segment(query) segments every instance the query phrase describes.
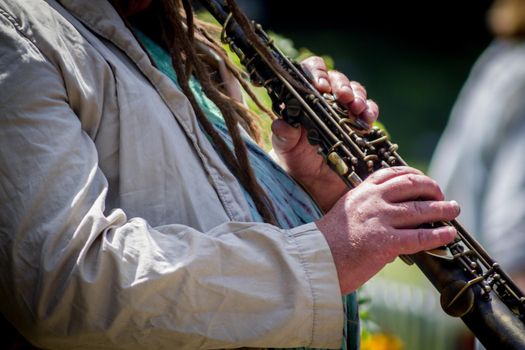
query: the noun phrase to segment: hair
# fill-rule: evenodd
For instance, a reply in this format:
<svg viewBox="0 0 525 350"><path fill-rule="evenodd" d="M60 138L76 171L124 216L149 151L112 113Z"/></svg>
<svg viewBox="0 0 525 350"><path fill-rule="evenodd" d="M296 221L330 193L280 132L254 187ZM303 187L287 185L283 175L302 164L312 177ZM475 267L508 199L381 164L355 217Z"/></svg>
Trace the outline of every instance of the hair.
<svg viewBox="0 0 525 350"><path fill-rule="evenodd" d="M262 111L270 116L274 114L259 102L243 77L243 73L236 68L220 45L209 32L214 30L211 25L198 20L194 16L193 9L189 0L153 0L148 9L131 19L132 23L136 25L165 49L170 54L180 87L189 100L200 124L208 135L229 168L252 198L258 211L265 221L277 225L273 206L267 195L258 183L249 162L247 150L239 128L239 124L245 127L246 131L254 138L256 142L260 143L260 128L257 120L257 116L240 102L227 95L222 87L214 82L213 78L216 74L215 69L204 60L199 45L206 45L214 50L224 61L228 69L239 81L244 89ZM232 151L221 137L198 104L189 84L189 80L192 75L198 79L206 96L215 103L221 112L234 146ZM122 15L126 12L125 0L110 0L118 12ZM126 22L130 19L123 15Z"/></svg>

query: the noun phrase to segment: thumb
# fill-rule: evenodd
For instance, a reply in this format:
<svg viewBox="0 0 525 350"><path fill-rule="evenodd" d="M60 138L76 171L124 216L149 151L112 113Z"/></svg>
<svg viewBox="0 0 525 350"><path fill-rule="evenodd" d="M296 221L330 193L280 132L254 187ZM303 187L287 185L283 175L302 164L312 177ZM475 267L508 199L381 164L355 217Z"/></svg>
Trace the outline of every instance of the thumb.
<svg viewBox="0 0 525 350"><path fill-rule="evenodd" d="M292 150L299 142L301 138L302 132L302 127L297 128L292 126L283 120L278 119L273 122L271 126L272 134L272 143L275 150L278 154L286 153Z"/></svg>

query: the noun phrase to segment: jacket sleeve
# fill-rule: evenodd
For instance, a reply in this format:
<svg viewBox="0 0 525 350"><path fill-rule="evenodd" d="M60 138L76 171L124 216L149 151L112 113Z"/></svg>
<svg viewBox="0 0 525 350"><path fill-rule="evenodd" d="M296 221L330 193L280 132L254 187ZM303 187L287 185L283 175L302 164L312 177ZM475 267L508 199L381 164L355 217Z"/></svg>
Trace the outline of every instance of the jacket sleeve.
<svg viewBox="0 0 525 350"><path fill-rule="evenodd" d="M98 165L97 151L92 139L83 131L79 119L70 107L60 72L41 53L32 41L20 34L15 23L0 14L0 310L36 346L57 349L201 349L241 347L282 347L303 346L332 348L340 346L343 326L343 312L335 267L326 242L313 223L290 230L281 230L266 224L229 222L204 233L176 223L154 228L141 218L128 218L121 208L104 208L108 184Z"/></svg>

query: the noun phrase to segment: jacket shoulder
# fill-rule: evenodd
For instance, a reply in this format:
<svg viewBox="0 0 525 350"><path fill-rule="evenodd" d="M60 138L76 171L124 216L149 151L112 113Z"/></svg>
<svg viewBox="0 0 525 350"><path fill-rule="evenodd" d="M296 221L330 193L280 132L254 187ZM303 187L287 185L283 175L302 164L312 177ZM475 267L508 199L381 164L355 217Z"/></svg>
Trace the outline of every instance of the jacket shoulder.
<svg viewBox="0 0 525 350"><path fill-rule="evenodd" d="M63 38L72 36L74 28L51 4L53 3L59 6L56 2L52 1L34 0L26 0L22 1L14 0L2 0L0 3L0 35L12 37L17 36L16 40L24 39L39 50L48 60L55 63L59 60L60 52L67 48L64 42Z"/></svg>

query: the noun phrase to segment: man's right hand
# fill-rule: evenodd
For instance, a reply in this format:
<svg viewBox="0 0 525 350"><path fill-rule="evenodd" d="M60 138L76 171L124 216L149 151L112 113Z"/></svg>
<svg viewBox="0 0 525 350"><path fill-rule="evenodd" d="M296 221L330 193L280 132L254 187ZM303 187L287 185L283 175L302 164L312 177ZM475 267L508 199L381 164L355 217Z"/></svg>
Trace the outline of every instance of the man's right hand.
<svg viewBox="0 0 525 350"><path fill-rule="evenodd" d="M330 247L337 270L341 289L344 296L358 288L379 271L383 266L392 261L400 254L410 254L444 245L454 239L456 231L453 227L421 228L420 226L428 222L450 221L459 215L459 205L453 201L444 201L444 197L437 183L419 171L409 167L395 167L382 169L373 173L361 184L344 195L325 216L318 220L316 224L325 237Z"/></svg>

